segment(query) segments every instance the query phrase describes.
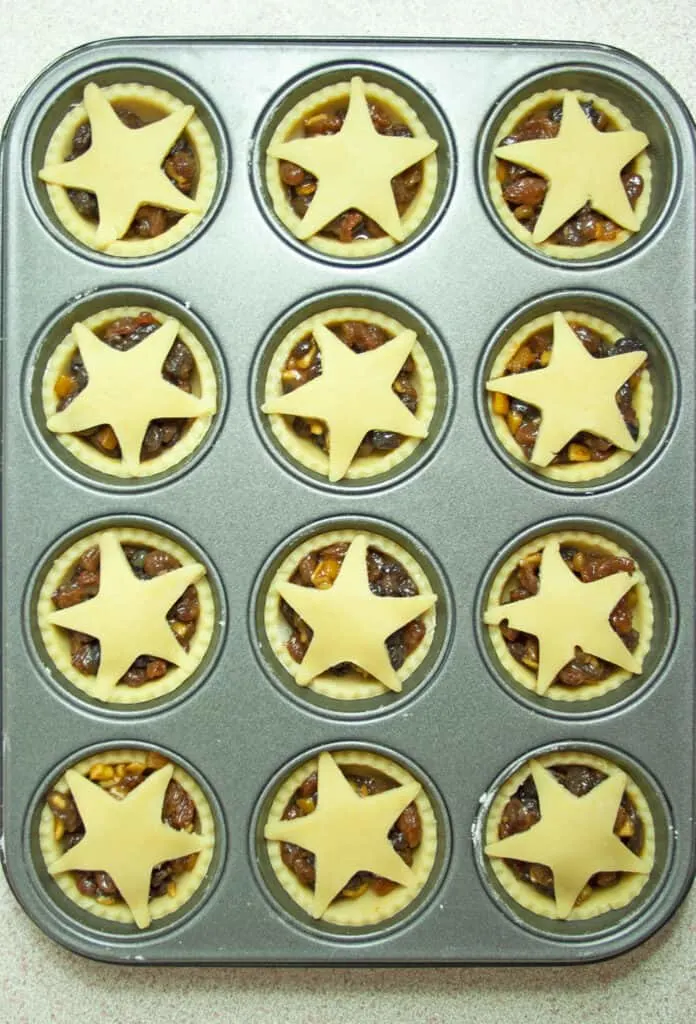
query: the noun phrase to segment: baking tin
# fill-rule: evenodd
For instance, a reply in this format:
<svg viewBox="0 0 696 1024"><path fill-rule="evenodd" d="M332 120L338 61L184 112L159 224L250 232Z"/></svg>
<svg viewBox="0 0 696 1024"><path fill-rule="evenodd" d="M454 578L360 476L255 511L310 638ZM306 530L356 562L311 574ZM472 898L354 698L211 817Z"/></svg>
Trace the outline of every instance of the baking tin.
<svg viewBox="0 0 696 1024"><path fill-rule="evenodd" d="M2 554L4 867L23 908L48 935L76 952L119 963L244 964L585 963L617 954L644 940L671 916L687 891L694 871L694 530L694 145L690 117L674 91L653 70L621 51L589 44L356 40L130 39L91 44L58 60L29 87L10 117L2 148L3 525ZM31 626L31 594L48 552L68 534L133 517L150 529L168 529L202 551L221 599L217 644L200 680L178 696L131 710L103 709L58 686L40 657ZM289 538L350 521L393 535L426 558L441 589L441 644L424 679L406 697L367 708L314 705L278 676L264 652L256 609L266 570ZM432 884L412 911L365 934L340 936L285 907L270 883L258 837L267 796L287 768L325 747L371 747L411 766L433 794L443 841ZM277 222L265 198L260 161L272 120L308 78L336 80L359 68L381 81L406 82L408 98L442 140L444 171L432 216L411 242L367 261L334 260L297 245ZM133 485L95 478L59 455L37 420L36 380L46 341L73 312L120 304L124 298L180 314L201 327L217 368L222 404L206 445L181 470ZM277 451L257 406L260 371L278 324L347 300L420 321L437 354L442 394L432 442L391 477L332 487L291 464ZM527 699L498 680L478 619L490 570L510 543L552 528L585 528L632 542L658 582L660 622L647 685L618 692L617 700L573 710ZM221 839L211 875L188 909L144 933L81 915L62 902L36 850L36 806L62 767L98 749L117 746L161 748L191 771L210 795ZM597 750L634 771L657 811L661 849L656 883L634 909L598 926L569 928L525 919L496 892L479 851L477 824L500 774L530 752L559 745ZM56 224L35 176L55 110L87 81L112 82L129 77L158 84L194 102L219 147L220 175L216 200L200 227L173 250L142 260L120 260L83 249ZM580 303L598 314L615 312L653 346L658 430L645 457L600 485L564 488L511 465L490 433L482 391L485 369L504 333L527 311ZM565 264L535 255L506 234L485 196L486 147L512 101L547 84L587 85L612 99L649 132L659 167L656 211L636 241L600 260Z"/></svg>

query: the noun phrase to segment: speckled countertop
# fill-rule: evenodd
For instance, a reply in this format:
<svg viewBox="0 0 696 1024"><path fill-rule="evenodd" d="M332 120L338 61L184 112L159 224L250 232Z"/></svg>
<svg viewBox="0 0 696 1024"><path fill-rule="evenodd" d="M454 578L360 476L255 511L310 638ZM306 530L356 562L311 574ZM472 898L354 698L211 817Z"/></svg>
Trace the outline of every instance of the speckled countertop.
<svg viewBox="0 0 696 1024"><path fill-rule="evenodd" d="M412 969L133 969L93 964L56 947L24 916L0 875L0 1022L38 1024L79 1019L81 1023L183 1021L297 1022L323 1024L333 1020L371 1022L418 1021L424 1024L513 1021L517 1024L603 1024L631 1020L641 1024L692 1022L696 997L696 897L693 892L675 918L654 938L624 957L603 964L560 968ZM619 0L613 2L561 0L409 0L408 4L369 0L324 0L309 6L280 0L215 0L195 5L174 0L149 0L148 4L94 0L4 0L0 25L0 121L4 121L15 97L48 62L79 43L106 36L150 34L289 34L508 37L590 40L619 45L647 61L677 87L694 113L696 106L693 42L696 37L696 8L691 0Z"/></svg>

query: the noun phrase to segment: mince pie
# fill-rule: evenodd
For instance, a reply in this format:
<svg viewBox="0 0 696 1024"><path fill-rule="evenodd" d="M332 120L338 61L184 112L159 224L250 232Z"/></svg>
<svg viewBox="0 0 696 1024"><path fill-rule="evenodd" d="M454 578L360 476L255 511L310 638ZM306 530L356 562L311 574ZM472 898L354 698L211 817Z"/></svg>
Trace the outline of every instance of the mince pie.
<svg viewBox="0 0 696 1024"><path fill-rule="evenodd" d="M265 628L273 652L298 685L339 701L371 698L389 691L398 692L424 659L433 641L436 597L424 572L412 556L388 538L355 530L343 530L317 535L301 544L283 560L269 586L264 609Z"/></svg>
<svg viewBox="0 0 696 1024"><path fill-rule="evenodd" d="M372 256L403 242L419 228L428 213L434 198L438 177L437 146L411 106L394 91L356 76L351 80L330 85L312 93L292 107L278 125L268 145L266 160L266 183L277 217L297 238L325 254L347 258Z"/></svg>
<svg viewBox="0 0 696 1024"><path fill-rule="evenodd" d="M580 532L557 532L528 542L507 559L493 579L484 616L495 653L506 672L518 683L536 694L560 701L590 700L612 691L628 679L640 675L651 644L653 629L652 601L646 580L634 558L614 543L601 536Z"/></svg>
<svg viewBox="0 0 696 1024"><path fill-rule="evenodd" d="M541 755L526 762L501 787L490 806L485 827L485 852L500 884L515 902L536 914L549 918L572 920L594 918L606 912L627 907L643 889L653 868L655 851L654 823L646 798L634 780L610 760L581 751L566 751Z"/></svg>
<svg viewBox="0 0 696 1024"><path fill-rule="evenodd" d="M102 87L90 82L85 88L83 102L69 109L52 134L39 177L45 182L54 211L68 232L88 247L119 257L143 257L171 248L193 230L209 208L217 185L217 162L213 141L194 109L162 89L137 83L121 83Z"/></svg>
<svg viewBox="0 0 696 1024"><path fill-rule="evenodd" d="M125 478L138 478L160 474L185 460L197 449L210 428L217 401L217 378L206 350L187 327L157 311L140 307L108 308L74 325L71 331L56 348L47 365L42 385L42 401L48 429L73 456L89 467L107 475Z"/></svg>
<svg viewBox="0 0 696 1024"><path fill-rule="evenodd" d="M490 393L488 405L494 430L503 447L518 460L546 478L568 482L594 480L614 472L635 454L649 434L652 412L652 386L647 366L647 353L640 341L625 336L609 323L585 314L571 311L540 316L516 331L495 358L486 387Z"/></svg>
<svg viewBox="0 0 696 1024"><path fill-rule="evenodd" d="M134 528L110 528L81 538L60 555L50 568L40 589L37 608L38 624L47 653L64 678L91 697L106 703L142 703L175 691L197 670L209 647L215 623L214 599L205 569L185 549L161 534Z"/></svg>
<svg viewBox="0 0 696 1024"><path fill-rule="evenodd" d="M584 259L605 254L639 231L650 206L651 180L651 160L645 151L650 142L644 132L635 130L621 110L602 97L576 90L552 89L533 95L516 106L502 124L494 141L489 170L489 187L495 209L506 226L518 240L548 255L563 259Z"/></svg>
<svg viewBox="0 0 696 1024"><path fill-rule="evenodd" d="M106 751L84 759L65 772L46 795L39 826L39 843L48 872L66 895L81 908L101 918L122 923L134 923L143 930L155 920L170 915L186 904L203 882L209 870L215 842L215 829L211 808L202 790L189 774L156 751L120 749Z"/></svg>
<svg viewBox="0 0 696 1024"><path fill-rule="evenodd" d="M391 318L369 309L337 308L313 315L284 336L273 357L267 375L263 412L269 414L272 430L290 456L302 465L335 481L343 478L360 479L383 474L408 458L426 435L435 408L436 387L431 364L415 333Z"/></svg>
<svg viewBox="0 0 696 1024"><path fill-rule="evenodd" d="M402 767L388 758L366 751L343 750L327 752L297 768L281 785L273 800L264 830L270 862L280 883L294 901L313 918L348 927L371 926L405 909L423 888L433 868L437 847L437 826L431 802L419 782Z"/></svg>

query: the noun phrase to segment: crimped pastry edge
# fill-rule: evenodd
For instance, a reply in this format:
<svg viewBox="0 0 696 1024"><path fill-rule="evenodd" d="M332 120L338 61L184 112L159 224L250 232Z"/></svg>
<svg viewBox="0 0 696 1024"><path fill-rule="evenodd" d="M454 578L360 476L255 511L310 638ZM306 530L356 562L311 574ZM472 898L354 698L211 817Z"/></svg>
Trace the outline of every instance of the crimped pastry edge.
<svg viewBox="0 0 696 1024"><path fill-rule="evenodd" d="M326 255L344 258L357 258L374 256L406 242L422 223L428 214L436 192L438 177L438 162L436 152L423 159L423 178L418 192L401 222L405 230L404 242L397 242L387 235L381 238L359 240L347 243L316 234L305 243ZM348 99L350 94L350 81L344 81L313 91L293 106L278 124L267 146L288 141L303 119L331 103ZM367 97L388 107L411 131L414 137L428 136L427 130L412 107L393 90L364 79L365 93ZM266 185L277 217L294 237L302 222L289 203L279 173L279 160L267 154L265 166Z"/></svg>
<svg viewBox="0 0 696 1024"><path fill-rule="evenodd" d="M649 652L653 634L654 617L652 600L647 582L637 561L634 556L603 536L583 531L559 531L531 540L514 551L504 562L494 577L488 597L487 606L499 603L507 583L521 559L542 550L550 541L558 540L561 545L566 544L602 549L616 555L630 558L635 562L636 568L632 577L637 588L638 600L634 614L634 625L641 635L635 653L644 660ZM598 698L616 689L629 679L634 678L633 674L618 667L606 680L578 687L568 687L553 683L544 696L552 700L569 703ZM536 693L536 674L512 657L502 636L500 625L487 626L492 646L502 667L513 680L531 692Z"/></svg>
<svg viewBox="0 0 696 1024"><path fill-rule="evenodd" d="M353 320L368 323L382 328L393 337L406 329L400 322L372 309L352 307L338 307L314 315L304 320L284 336L275 351L267 372L264 399L268 401L282 394L281 372L294 346L312 333L317 325L327 326ZM328 477L329 457L317 445L298 436L287 423L288 418L281 414L271 413L268 417L272 431L289 456L309 470ZM423 439L406 437L396 450L355 457L343 479L366 479L386 474L411 456ZM430 361L422 345L416 341L410 354L415 362L415 382L418 393L418 406L414 417L427 427L431 424L437 401L437 386Z"/></svg>
<svg viewBox="0 0 696 1024"><path fill-rule="evenodd" d="M349 927L371 926L392 917L413 902L429 878L434 865L437 851L437 822L432 804L421 784L421 789L414 801L420 814L422 829L422 842L414 854L414 882L410 887L400 886L384 896L378 896L370 890L355 900L343 900L330 904L320 919L328 923ZM402 785L417 781L403 766L388 758L366 750L329 751L339 765L372 768ZM304 911L311 915L313 894L282 861L279 841L264 840L272 868L281 886ZM318 756L298 767L282 782L273 800L265 823L280 820L287 804L298 787L318 766Z"/></svg>
<svg viewBox="0 0 696 1024"><path fill-rule="evenodd" d="M174 556L184 565L196 564L196 560L187 549L161 534L148 530L125 527L108 527L84 537L72 544L56 558L41 586L38 597L36 611L38 625L46 651L59 674L88 696L103 703L119 705L144 703L171 693L184 684L199 667L209 648L216 622L215 602L210 584L205 576L195 583L199 601L200 612L189 650L190 668L171 666L162 678L144 683L140 688L117 684L106 701L98 692L93 677L79 673L71 664L67 632L49 622L48 617L55 609L50 596L72 570L79 557L90 547L94 546L105 533L115 532L120 542L157 548Z"/></svg>
<svg viewBox="0 0 696 1024"><path fill-rule="evenodd" d="M352 541L360 534L366 537L368 547L372 546L396 559L402 564L416 584L419 594L434 593L429 581L416 559L397 543L382 535L358 529L343 529L313 535L290 552L278 567L269 585L264 605L264 626L271 649L283 668L295 679L300 666L290 657L286 644L292 631L280 612L280 597L277 589L278 583L288 581L294 573L300 561L308 554L335 543ZM382 683L365 679L357 673L336 677L324 672L308 684L308 688L319 694L335 700L355 700L372 698L391 692ZM436 624L436 604L420 615L427 630L420 644L406 659L396 675L403 684L423 662L432 646Z"/></svg>
<svg viewBox="0 0 696 1024"><path fill-rule="evenodd" d="M195 804L198 818L199 833L206 844L199 853L193 870L177 877L177 891L174 897L165 894L149 901L149 909L153 921L174 913L190 899L202 884L209 870L215 846L215 822L209 803L202 790L189 773L174 762L173 778L181 784ZM100 918L121 923L134 924L133 914L125 903L103 905L79 892L70 871L51 877L66 896L81 908ZM45 802L39 818L39 845L47 869L63 854L60 845L54 835L54 816ZM119 749L100 752L70 766L84 776L94 764L104 763L110 764L145 760L148 751L140 749ZM52 787L62 792L69 792L64 772Z"/></svg>
<svg viewBox="0 0 696 1024"><path fill-rule="evenodd" d="M520 785L531 773L530 760L535 760L545 767L557 764L583 764L602 771L609 776L623 771L627 779L625 791L634 803L644 827L644 843L641 855L649 861L652 870L655 854L655 832L654 821L646 798L636 783L625 770L606 758L582 751L558 751L531 757L501 785L489 809L485 825L484 844L498 841L498 827L504 807ZM624 874L617 885L605 890L597 889L563 920L587 920L612 910L622 909L637 897L650 878L649 874ZM522 907L544 917L559 920L554 901L536 890L533 886L517 878L502 858L488 857L488 864L508 896Z"/></svg>

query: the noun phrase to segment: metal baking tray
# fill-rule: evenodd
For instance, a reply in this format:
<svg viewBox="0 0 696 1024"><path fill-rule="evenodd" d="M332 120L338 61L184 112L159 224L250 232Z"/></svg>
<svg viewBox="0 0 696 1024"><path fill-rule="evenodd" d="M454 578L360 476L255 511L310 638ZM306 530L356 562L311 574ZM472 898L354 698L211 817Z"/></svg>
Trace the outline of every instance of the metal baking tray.
<svg viewBox="0 0 696 1024"><path fill-rule="evenodd" d="M676 93L649 67L619 50L591 44L512 42L186 38L113 40L84 46L57 61L28 88L9 119L2 150L3 523L2 554L4 864L13 892L42 931L74 951L111 962L214 964L465 964L586 962L618 954L644 940L671 916L686 893L694 871L694 292L695 240L694 138L688 113ZM136 521L184 538L208 564L220 609L216 640L201 681L166 703L133 710L108 710L88 702L57 682L40 651L32 616L36 585L57 543L98 523ZM270 662L258 633L258 598L289 537L335 522L370 525L398 538L422 557L440 594L438 649L412 687L392 702L338 710L306 702ZM37 382L48 348L72 320L105 305L152 303L199 327L217 358L224 404L203 458L167 480L126 485L88 477L59 455L37 419ZM358 69L402 89L440 142L441 180L431 223L409 243L373 260L349 263L328 259L289 240L268 208L260 168L269 119L312 75L318 86ZM413 912L366 933L339 936L295 912L273 886L259 836L270 785L293 763L326 746L373 747L403 760L426 783L440 820L440 853L432 882ZM442 403L425 456L396 477L364 486L330 485L287 467L257 411L260 378L277 330L320 307L364 300L418 326L435 364ZM99 748L137 745L168 750L204 784L214 804L220 841L209 880L190 908L143 933L101 924L58 897L36 849L36 810L47 785L63 766ZM146 260L118 261L74 246L53 222L35 173L60 101L77 99L85 82L133 79L160 84L194 101L218 146L221 184L204 228L175 250ZM493 442L482 406L482 379L498 329L559 304L564 308L611 311L617 324L636 325L649 344L657 390L655 441L630 471L587 492L543 483L506 463ZM572 928L512 911L490 880L477 843L479 812L497 778L528 752L561 744L603 751L626 766L647 789L657 824L658 859L652 880L633 911ZM656 631L645 684L603 707L550 707L515 693L500 680L479 624L487 581L509 546L556 523L598 530L637 554L654 590ZM551 83L591 88L616 101L651 137L656 174L654 212L635 242L602 261L562 264L535 256L508 238L490 211L483 176L487 146L512 97Z"/></svg>

